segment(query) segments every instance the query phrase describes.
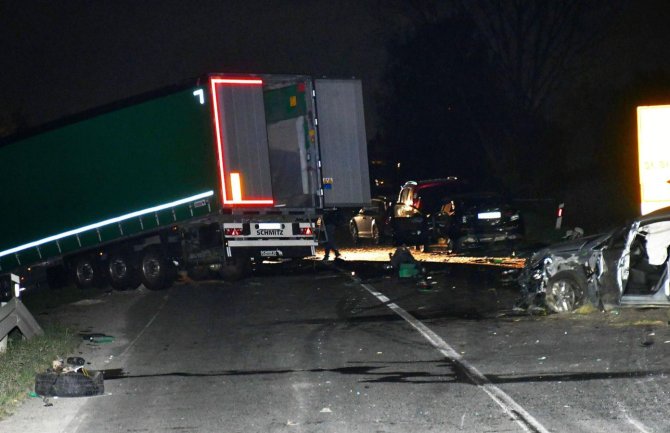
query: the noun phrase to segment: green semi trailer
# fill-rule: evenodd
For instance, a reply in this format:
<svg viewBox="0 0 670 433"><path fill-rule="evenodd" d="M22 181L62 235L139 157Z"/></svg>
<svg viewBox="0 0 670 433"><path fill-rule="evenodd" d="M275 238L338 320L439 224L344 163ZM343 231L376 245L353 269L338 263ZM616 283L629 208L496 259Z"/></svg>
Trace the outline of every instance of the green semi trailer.
<svg viewBox="0 0 670 433"><path fill-rule="evenodd" d="M163 289L172 283L180 267L196 274L217 269L224 277L238 277L251 260L304 257L314 254L317 245L316 220L324 207L355 206L369 202L370 196L361 85L357 79L317 79L302 75L263 75L209 74L180 85L97 109L24 136L11 138L0 146L0 158L3 168L0 225L0 273L14 273L26 278L36 269L46 269L47 275L70 275L81 288L108 283L117 290L132 289L143 283L149 289Z"/></svg>

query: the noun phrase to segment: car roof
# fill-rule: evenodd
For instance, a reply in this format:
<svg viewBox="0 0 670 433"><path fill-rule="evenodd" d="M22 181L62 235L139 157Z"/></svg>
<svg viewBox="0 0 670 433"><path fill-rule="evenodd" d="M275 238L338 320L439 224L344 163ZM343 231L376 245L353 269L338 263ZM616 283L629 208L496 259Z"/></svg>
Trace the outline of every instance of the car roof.
<svg viewBox="0 0 670 433"><path fill-rule="evenodd" d="M418 188L423 188L435 186L439 186L448 184L461 183L466 183L456 177L448 177L446 178L441 178L431 179L416 181L406 181L402 188L409 186L415 186Z"/></svg>

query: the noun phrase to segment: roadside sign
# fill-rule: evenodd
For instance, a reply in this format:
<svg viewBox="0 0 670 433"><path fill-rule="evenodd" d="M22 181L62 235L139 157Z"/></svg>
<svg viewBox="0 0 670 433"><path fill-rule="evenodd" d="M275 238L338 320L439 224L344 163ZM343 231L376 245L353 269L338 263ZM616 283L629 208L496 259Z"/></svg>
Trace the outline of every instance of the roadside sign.
<svg viewBox="0 0 670 433"><path fill-rule="evenodd" d="M657 106L637 106L639 165L639 171L641 194L641 213L646 214L662 207L670 206L670 105L661 105Z"/></svg>

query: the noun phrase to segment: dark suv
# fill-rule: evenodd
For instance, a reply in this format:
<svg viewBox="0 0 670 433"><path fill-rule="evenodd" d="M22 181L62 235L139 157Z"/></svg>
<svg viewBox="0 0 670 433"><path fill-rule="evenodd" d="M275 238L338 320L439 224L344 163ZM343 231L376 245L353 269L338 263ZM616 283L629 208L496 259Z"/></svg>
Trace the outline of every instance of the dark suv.
<svg viewBox="0 0 670 433"><path fill-rule="evenodd" d="M461 194L467 190L467 184L455 177L448 178L406 182L402 187L393 208L392 219L393 236L394 242L399 245L407 245L428 246L436 239L435 226L435 217L441 208L445 197Z"/></svg>
<svg viewBox="0 0 670 433"><path fill-rule="evenodd" d="M480 249L489 249L499 247L513 250L524 235L524 227L522 218L519 211L503 195L493 192L475 192L444 197L440 210L435 215L433 219L433 231L435 238L441 239L450 245L450 249L454 251L461 251Z"/></svg>

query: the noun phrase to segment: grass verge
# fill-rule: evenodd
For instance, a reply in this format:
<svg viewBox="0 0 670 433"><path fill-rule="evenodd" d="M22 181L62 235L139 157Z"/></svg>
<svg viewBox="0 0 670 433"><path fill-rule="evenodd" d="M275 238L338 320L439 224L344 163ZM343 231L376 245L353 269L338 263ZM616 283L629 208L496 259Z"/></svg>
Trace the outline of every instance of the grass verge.
<svg viewBox="0 0 670 433"><path fill-rule="evenodd" d="M67 357L73 353L81 341L76 332L59 325L39 320L41 314L65 304L71 303L82 299L96 297L102 294L103 290L95 289L83 291L75 287L66 287L62 289L27 291L21 300L28 309L38 320L44 331L44 335L34 337L30 339L23 339L21 333L16 329L9 333L7 351L0 355L0 419L7 418L34 389L35 374L50 368L53 360L60 357Z"/></svg>
<svg viewBox="0 0 670 433"><path fill-rule="evenodd" d="M80 341L77 335L70 330L54 325L50 325L44 329L44 335L25 340L17 330L9 334L7 352L0 355L0 420L11 414L22 401L26 398L33 389L36 373L45 371L56 358L66 356L76 348Z"/></svg>

